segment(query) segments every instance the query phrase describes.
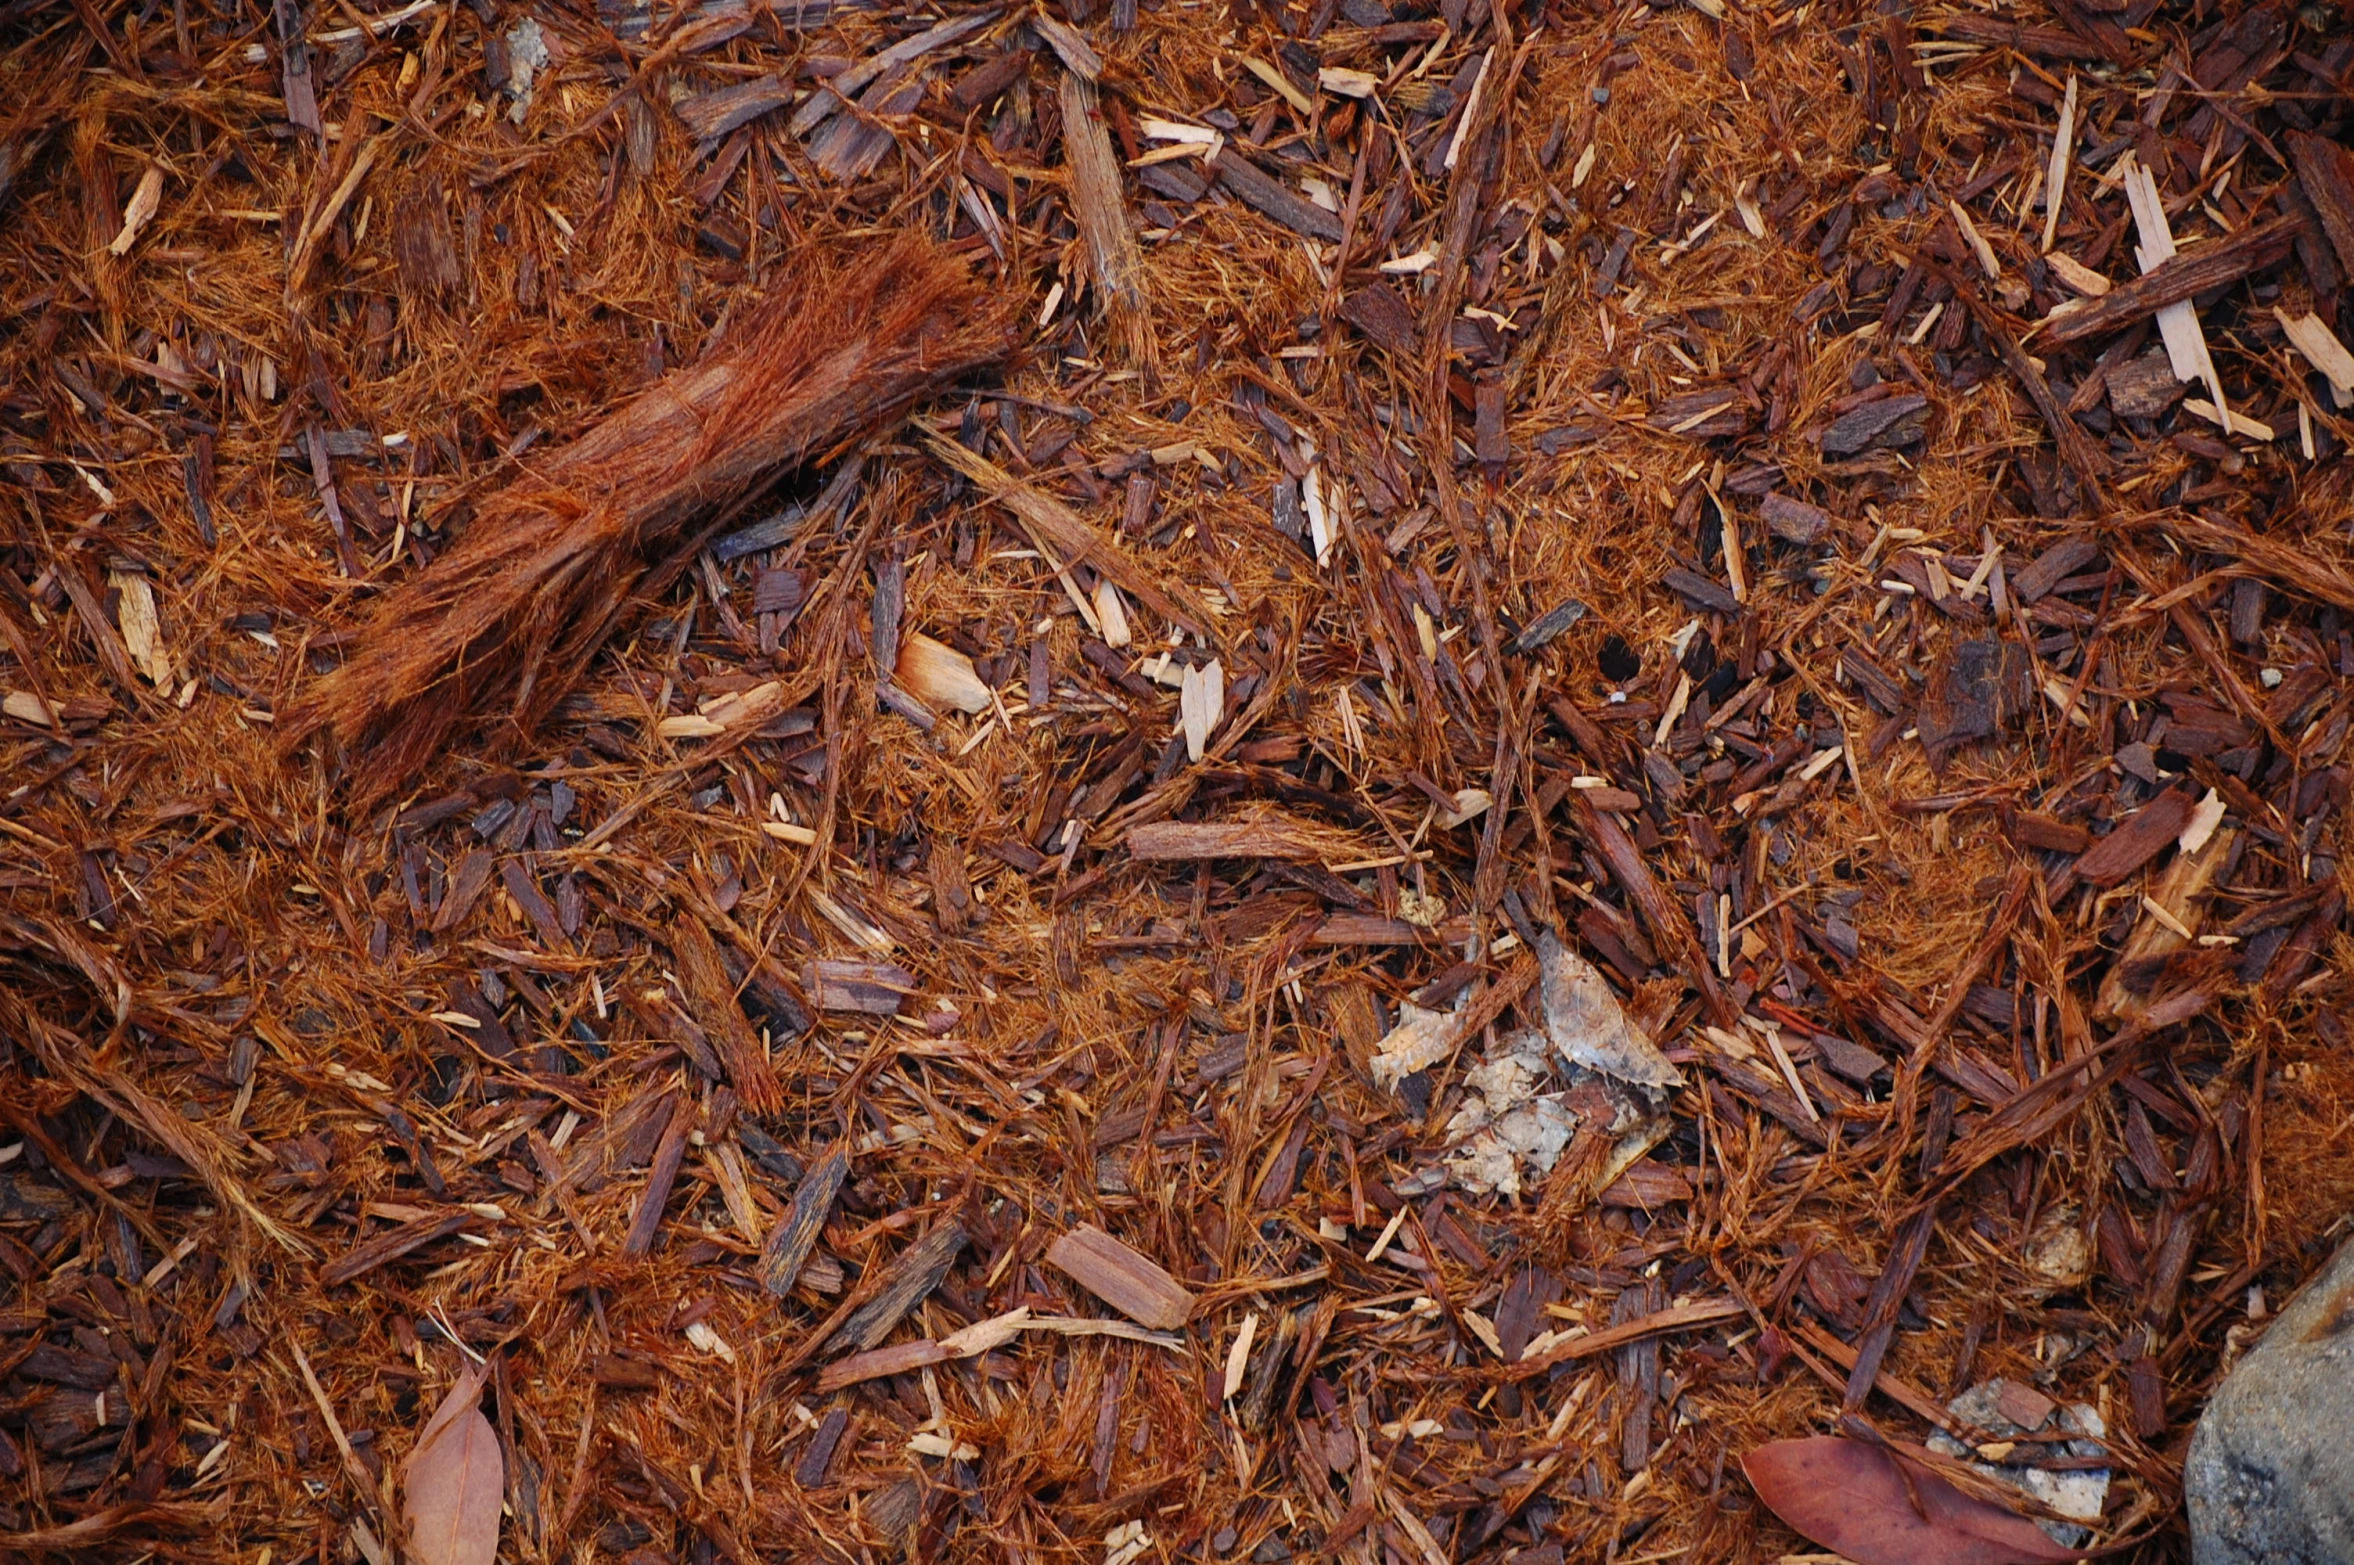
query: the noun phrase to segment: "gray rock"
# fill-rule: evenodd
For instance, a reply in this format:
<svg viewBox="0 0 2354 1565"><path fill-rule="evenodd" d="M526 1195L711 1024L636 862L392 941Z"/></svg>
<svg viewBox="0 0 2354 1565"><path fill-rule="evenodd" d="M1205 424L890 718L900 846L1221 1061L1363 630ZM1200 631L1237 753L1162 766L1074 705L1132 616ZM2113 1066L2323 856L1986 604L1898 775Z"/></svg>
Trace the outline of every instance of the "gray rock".
<svg viewBox="0 0 2354 1565"><path fill-rule="evenodd" d="M2348 1244L2298 1294L2211 1399L2191 1442L2185 1470L2185 1487L2196 1565L2354 1565L2354 1244Z"/></svg>
<svg viewBox="0 0 2354 1565"><path fill-rule="evenodd" d="M1949 1402L1949 1410L1966 1426L2005 1442L2040 1433L2062 1433L2078 1437L2034 1450L2078 1459L2107 1457L2105 1422L2092 1404L2061 1405L2027 1385L1995 1377L1969 1389ZM2093 1524L2101 1518L2111 1479L2108 1468L2053 1471L2033 1466L1984 1460L1981 1452L1943 1432L1930 1435L1930 1449L1965 1462L1977 1471L2021 1491L2063 1515ZM2082 1546L2092 1536L2088 1527L2039 1517L2035 1524L2062 1546Z"/></svg>

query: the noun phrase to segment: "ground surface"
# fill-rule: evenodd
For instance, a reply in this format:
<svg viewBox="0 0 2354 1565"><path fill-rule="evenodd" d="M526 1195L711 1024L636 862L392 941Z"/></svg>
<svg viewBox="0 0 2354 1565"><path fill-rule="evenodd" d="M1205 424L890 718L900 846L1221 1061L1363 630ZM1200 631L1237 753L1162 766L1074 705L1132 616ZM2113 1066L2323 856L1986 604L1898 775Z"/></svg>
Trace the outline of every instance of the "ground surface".
<svg viewBox="0 0 2354 1565"><path fill-rule="evenodd" d="M1811 1550L1758 1503L1741 1454L1855 1416L1904 1441L1989 1376L2100 1411L2107 1471L2104 1530L2177 1558L2180 1450L2232 1346L2314 1266L2353 1190L2340 883L2354 600L2334 338L2354 230L2337 12L2093 0L1992 8L1219 7L597 10L544 1L414 6L0 6L0 1024L1 1544L201 1560L350 1559L395 1536L415 1434L468 1362L486 1362L510 1560L606 1559L1758 1559ZM530 729L472 710L426 766L388 773L351 734L284 731L378 593L429 568L479 507L666 371L701 359L785 277L914 230L953 246L1019 324L1019 357L647 546L674 552L563 704ZM1534 1056L1568 1136L1550 1169L1463 1157L1506 1042L1543 1018L1534 952L1558 928L1676 1067L1656 1106ZM1182 1330L1135 1333L1046 1252L1080 1226L1104 1229L1193 1297ZM2198 277L2138 295L2128 190L2143 169ZM987 687L969 714L895 649L921 634ZM1096 543L1047 551L1005 497L1059 500ZM2187 316L2231 412L2167 368ZM953 1336L1022 1308L1065 1327Z"/></svg>

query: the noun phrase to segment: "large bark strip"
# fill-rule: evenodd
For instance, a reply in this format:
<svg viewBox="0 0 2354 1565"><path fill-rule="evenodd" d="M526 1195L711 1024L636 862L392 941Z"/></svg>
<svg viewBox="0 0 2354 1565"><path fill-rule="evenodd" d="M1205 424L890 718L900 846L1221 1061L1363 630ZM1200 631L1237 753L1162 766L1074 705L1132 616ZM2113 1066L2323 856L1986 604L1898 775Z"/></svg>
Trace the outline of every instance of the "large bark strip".
<svg viewBox="0 0 2354 1565"><path fill-rule="evenodd" d="M2067 313L2046 317L2037 327L2042 343L2057 346L2112 332L2165 307L2235 281L2282 259L2291 251L2303 226L2301 218L2290 216L2263 223L2174 258Z"/></svg>
<svg viewBox="0 0 2354 1565"><path fill-rule="evenodd" d="M297 702L285 721L291 744L330 728L370 763L354 770L353 786L371 799L398 791L468 719L505 715L515 736L531 730L574 685L646 579L651 556L693 516L742 496L787 467L824 460L929 394L1010 353L1014 338L1005 297L976 285L959 260L913 235L818 266L803 266L700 363L674 373L483 501L461 539L428 568L384 597L360 629L347 661Z"/></svg>
<svg viewBox="0 0 2354 1565"><path fill-rule="evenodd" d="M1153 357L1153 338L1142 281L1144 270L1140 249L1130 228L1118 160L1103 122L1095 85L1074 72L1065 72L1060 89L1064 143L1074 215L1088 249L1100 303L1119 330L1133 363L1149 363Z"/></svg>

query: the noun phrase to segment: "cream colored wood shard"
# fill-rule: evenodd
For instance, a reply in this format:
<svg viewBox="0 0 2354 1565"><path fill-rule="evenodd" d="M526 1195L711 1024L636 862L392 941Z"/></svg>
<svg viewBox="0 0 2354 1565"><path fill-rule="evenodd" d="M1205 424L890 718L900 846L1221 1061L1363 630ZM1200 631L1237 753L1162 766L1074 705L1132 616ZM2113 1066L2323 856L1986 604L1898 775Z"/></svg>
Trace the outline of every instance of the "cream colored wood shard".
<svg viewBox="0 0 2354 1565"><path fill-rule="evenodd" d="M1115 585L1106 579L1098 578L1094 594L1094 603L1106 646L1123 649L1132 643L1133 637L1122 599Z"/></svg>
<svg viewBox="0 0 2354 1565"><path fill-rule="evenodd" d="M959 651L919 632L904 635L893 675L900 688L931 709L952 709L972 715L987 710L990 704L989 688L980 678L972 661Z"/></svg>
<svg viewBox="0 0 2354 1565"><path fill-rule="evenodd" d="M2312 367L2326 377L2331 385L2334 403L2341 410L2354 406L2354 357L2327 324L2311 313L2296 318L2276 307L2274 313L2285 335Z"/></svg>
<svg viewBox="0 0 2354 1565"><path fill-rule="evenodd" d="M2136 259L2142 273L2147 274L2177 254L2156 180L2129 150L2119 160L2119 177L2125 189L2137 229ZM2217 410L2229 406L2192 302L2185 300L2162 307L2155 316L2177 380L2204 380L2211 390ZM2229 427L2227 419L2219 415L2216 421Z"/></svg>
<svg viewBox="0 0 2354 1565"><path fill-rule="evenodd" d="M2087 297L2099 297L2110 291L2112 285L2106 277L2086 266L2064 252L2054 250L2046 253L2045 260L2049 268L2067 286L2078 294Z"/></svg>

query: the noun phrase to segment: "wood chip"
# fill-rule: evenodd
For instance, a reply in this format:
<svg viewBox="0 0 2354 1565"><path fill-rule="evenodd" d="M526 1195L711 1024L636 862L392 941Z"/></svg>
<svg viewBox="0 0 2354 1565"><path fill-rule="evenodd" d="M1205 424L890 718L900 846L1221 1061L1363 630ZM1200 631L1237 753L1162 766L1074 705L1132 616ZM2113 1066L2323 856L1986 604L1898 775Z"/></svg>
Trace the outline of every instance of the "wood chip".
<svg viewBox="0 0 2354 1565"><path fill-rule="evenodd" d="M1413 309L1394 283L1380 282L1351 291L1342 298L1340 314L1376 346L1402 359L1412 359L1420 347Z"/></svg>
<svg viewBox="0 0 2354 1565"><path fill-rule="evenodd" d="M1154 345L1143 289L1143 263L1125 202L1119 168L1091 78L1074 69L1064 75L1060 90L1065 153L1070 175L1073 212L1086 245L1101 302L1123 334L1132 360L1149 363Z"/></svg>
<svg viewBox="0 0 2354 1565"><path fill-rule="evenodd" d="M2354 154L2337 140L2301 130L2290 130L2286 138L2297 179L2346 275L2354 276Z"/></svg>
<svg viewBox="0 0 2354 1565"><path fill-rule="evenodd" d="M969 1240L962 1223L952 1217L943 1217L918 1240L885 1263L881 1285L866 1303L852 1311L836 1332L837 1340L849 1340L865 1350L875 1348L904 1315L936 1286Z"/></svg>
<svg viewBox="0 0 2354 1565"><path fill-rule="evenodd" d="M1197 1299L1165 1270L1118 1239L1084 1224L1058 1237L1047 1251L1046 1260L1108 1304L1150 1329L1179 1331L1191 1317Z"/></svg>
<svg viewBox="0 0 2354 1565"><path fill-rule="evenodd" d="M2235 281L2282 259L2293 247L2299 225L2295 218L2276 218L2158 264L2143 275L2113 286L2106 294L2086 301L2082 308L2040 322L2036 333L2039 344L2055 347L2114 332L2167 307Z"/></svg>
<svg viewBox="0 0 2354 1565"><path fill-rule="evenodd" d="M1218 181L1263 215L1308 238L1336 244L1344 237L1339 217L1303 197L1270 176L1230 146L1219 153L1213 165Z"/></svg>
<svg viewBox="0 0 2354 1565"><path fill-rule="evenodd" d="M2294 317L2276 307L2273 313L2284 333L2309 363L2329 381L2336 405L2342 410L2354 405L2354 357L2327 324L2311 313Z"/></svg>
<svg viewBox="0 0 2354 1565"><path fill-rule="evenodd" d="M1314 859L1332 844L1331 835L1298 823L1272 818L1248 822L1214 823L1153 822L1135 826L1127 833L1126 844L1131 855L1142 861L1171 861L1237 858Z"/></svg>
<svg viewBox="0 0 2354 1565"><path fill-rule="evenodd" d="M790 1293L820 1236L822 1228L848 1172L849 1160L847 1145L839 1141L804 1174L782 1219L769 1231L756 1271L765 1290L779 1299Z"/></svg>
<svg viewBox="0 0 2354 1565"><path fill-rule="evenodd" d="M2162 793L2124 819L2076 860L2076 877L2096 887L2111 887L2125 880L2174 843L2189 818L2193 801L2186 789L2174 788Z"/></svg>
<svg viewBox="0 0 2354 1565"><path fill-rule="evenodd" d="M822 959L808 964L807 981L811 998L823 1010L888 1016L898 1013L906 997L917 990L916 976L893 963L860 960Z"/></svg>
<svg viewBox="0 0 2354 1565"><path fill-rule="evenodd" d="M320 1268L320 1282L327 1287L341 1286L422 1247L459 1232L471 1220L468 1213L460 1212L414 1219L363 1241Z"/></svg>

